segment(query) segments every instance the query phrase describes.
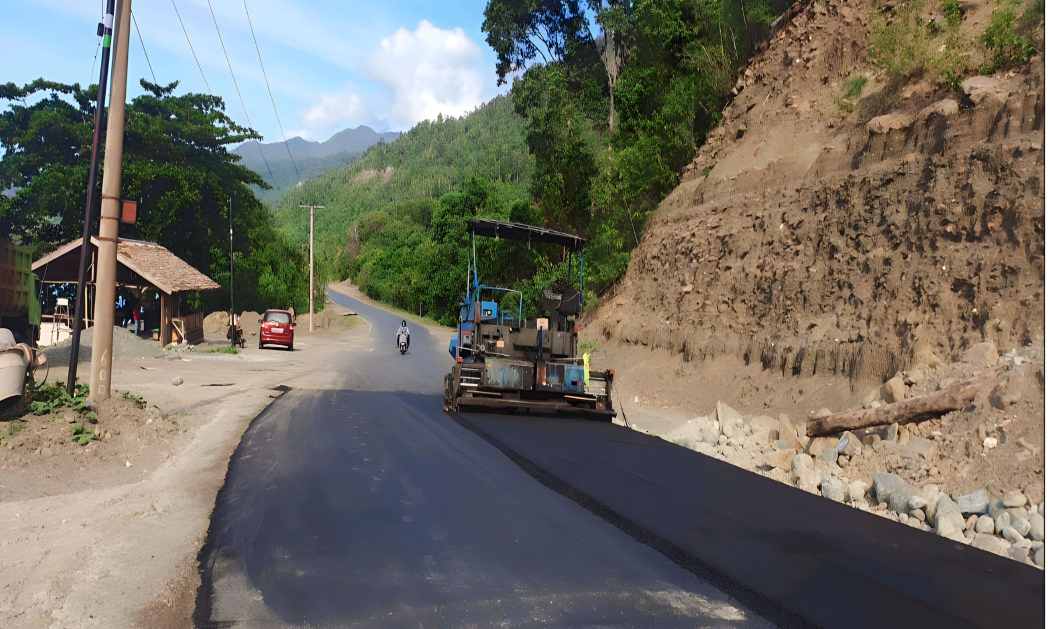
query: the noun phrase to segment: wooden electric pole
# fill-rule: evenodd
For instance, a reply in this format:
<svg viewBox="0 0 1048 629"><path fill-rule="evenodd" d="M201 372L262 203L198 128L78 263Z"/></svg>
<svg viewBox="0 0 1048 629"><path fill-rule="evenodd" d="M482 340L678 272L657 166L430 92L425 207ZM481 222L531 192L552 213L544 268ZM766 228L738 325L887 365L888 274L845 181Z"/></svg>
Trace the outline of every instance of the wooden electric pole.
<svg viewBox="0 0 1048 629"><path fill-rule="evenodd" d="M90 398L95 402L109 399L111 391L113 329L115 309L117 244L118 239L123 147L124 140L129 37L131 26L131 0L120 0L116 37L104 160L98 255L96 275L96 297L94 307L93 343L91 361Z"/></svg>
<svg viewBox="0 0 1048 629"><path fill-rule="evenodd" d="M309 331L311 335L314 330L314 229L314 218L316 209L325 209L325 206L319 205L309 205L301 204L299 208L307 208L310 210L309 223Z"/></svg>

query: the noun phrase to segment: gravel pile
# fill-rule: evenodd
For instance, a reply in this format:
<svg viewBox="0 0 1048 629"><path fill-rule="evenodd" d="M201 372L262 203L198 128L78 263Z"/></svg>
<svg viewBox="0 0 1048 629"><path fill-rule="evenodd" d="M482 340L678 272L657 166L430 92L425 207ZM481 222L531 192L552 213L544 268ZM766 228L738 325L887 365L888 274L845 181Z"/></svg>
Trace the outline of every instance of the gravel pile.
<svg viewBox="0 0 1048 629"><path fill-rule="evenodd" d="M117 362L123 360L131 360L164 356L164 351L158 342L149 339L137 337L126 329L115 326L113 330L113 360ZM72 346L71 338L44 350L50 367L68 366ZM81 362L90 360L92 355L93 337L92 331L88 329L81 334L79 358Z"/></svg>

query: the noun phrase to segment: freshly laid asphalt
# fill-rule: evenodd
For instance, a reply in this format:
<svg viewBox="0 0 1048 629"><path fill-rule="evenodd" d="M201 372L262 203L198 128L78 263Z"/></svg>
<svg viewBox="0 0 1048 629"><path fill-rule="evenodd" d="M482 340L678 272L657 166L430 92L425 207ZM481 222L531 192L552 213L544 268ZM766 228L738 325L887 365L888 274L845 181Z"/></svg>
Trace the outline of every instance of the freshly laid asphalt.
<svg viewBox="0 0 1048 629"><path fill-rule="evenodd" d="M340 373L339 386L288 391L251 424L233 458L200 559L202 582L194 621L199 626L583 627L808 626L847 627L1044 627L1044 576L1040 571L824 500L663 441L613 425L573 419L477 414L449 417L441 412L440 388L450 361L445 342L414 326L411 353L401 357L392 345L399 317L335 293L330 296L360 313L371 325L371 344L351 351L331 369Z"/></svg>

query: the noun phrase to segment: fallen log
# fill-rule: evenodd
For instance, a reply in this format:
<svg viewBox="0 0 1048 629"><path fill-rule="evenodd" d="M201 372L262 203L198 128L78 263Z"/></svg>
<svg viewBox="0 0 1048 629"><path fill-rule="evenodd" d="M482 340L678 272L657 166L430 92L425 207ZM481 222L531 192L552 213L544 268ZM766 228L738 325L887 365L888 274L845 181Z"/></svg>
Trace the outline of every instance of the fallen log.
<svg viewBox="0 0 1048 629"><path fill-rule="evenodd" d="M970 406L980 394L989 390L997 380L992 377L983 377L953 384L933 393L903 400L874 409L859 409L808 420L806 428L809 437L832 435L848 430L884 425L913 423L933 418Z"/></svg>

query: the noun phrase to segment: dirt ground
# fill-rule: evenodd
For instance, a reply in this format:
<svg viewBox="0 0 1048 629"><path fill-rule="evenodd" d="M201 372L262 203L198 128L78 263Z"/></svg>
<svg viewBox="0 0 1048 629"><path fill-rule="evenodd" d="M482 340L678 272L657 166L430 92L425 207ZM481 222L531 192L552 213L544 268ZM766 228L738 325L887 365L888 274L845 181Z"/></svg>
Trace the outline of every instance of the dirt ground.
<svg viewBox="0 0 1048 629"><path fill-rule="evenodd" d="M215 496L224 479L229 458L250 420L281 392L276 388L321 386L336 376L323 370L329 356L365 339L365 326L330 303L326 315L332 323L311 336L300 326L295 351L259 350L251 344L237 355L208 351L223 346L222 338L190 351L136 351L135 342L122 357L118 352L113 375L115 398L97 408L98 424L91 426L101 438L83 446L72 443L70 418L64 410L45 416L29 416L16 434L8 435L9 422L0 428L6 436L0 444L0 627L188 627L198 584L196 556L206 535ZM53 366L49 378L61 381L66 371ZM87 375L87 363L81 363L80 373Z"/></svg>

